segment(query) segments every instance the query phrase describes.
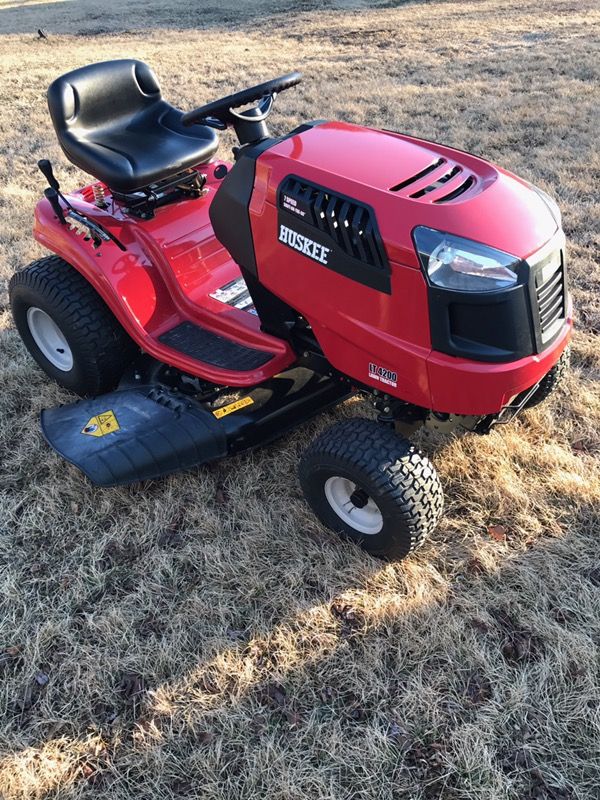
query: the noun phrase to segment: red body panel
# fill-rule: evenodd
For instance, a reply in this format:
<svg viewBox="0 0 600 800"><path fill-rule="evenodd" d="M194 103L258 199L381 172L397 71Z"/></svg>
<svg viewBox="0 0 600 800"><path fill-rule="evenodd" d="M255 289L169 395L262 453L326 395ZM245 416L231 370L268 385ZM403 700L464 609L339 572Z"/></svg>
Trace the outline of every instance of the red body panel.
<svg viewBox="0 0 600 800"><path fill-rule="evenodd" d="M474 156L398 135L341 123L325 123L286 140L267 150L259 159L251 208L251 219L261 283L307 318L329 362L348 376L407 401L442 412L477 415L498 412L514 395L536 383L556 363L570 336L570 318L556 341L546 352L510 363L496 364L471 361L431 351L427 287L413 246L412 231L417 225L425 225L469 238L525 258L540 249L558 229L543 200L523 181ZM278 186L289 174L306 179L374 207L391 269L391 295L350 280L278 242L276 195ZM450 182L418 199L409 197L450 167L459 167L454 183ZM370 361L398 373L398 386L388 387L368 377ZM436 206L435 201L452 190L454 184L468 177L474 179L470 189L454 202ZM405 189L393 192L389 189L443 157L445 163Z"/></svg>
<svg viewBox="0 0 600 800"><path fill-rule="evenodd" d="M141 220L123 214L105 189L109 208L102 210L93 205L93 193L90 187L68 196L72 205L90 218L98 221L128 248L124 253L112 242L105 243L97 250L58 222L48 202L42 199L36 209L34 236L41 244L62 256L85 276L104 299L122 325L145 352L166 363L215 383L234 386L252 386L281 371L294 361L295 355L286 343L261 331L259 320L255 315L236 309L211 297L212 292L240 276L239 268L215 237L209 221L208 210L218 184L217 180L209 177L206 196L196 199L179 202L159 208L153 220ZM220 335L272 353L274 357L261 368L246 372L222 369L196 360L161 343L157 337L184 321L194 322ZM206 169L211 177L219 161L215 162Z"/></svg>
<svg viewBox="0 0 600 800"><path fill-rule="evenodd" d="M555 235L556 223L542 199L523 181L474 156L399 135L338 123L325 123L279 142L258 156L250 214L259 278L263 285L306 318L330 363L351 379L423 407L450 413L479 415L497 412L521 391L535 384L555 364L570 338L570 312L561 333L546 351L517 361L498 364L470 361L431 350L427 286L411 240L414 226L424 225L469 238L527 259ZM296 357L288 344L261 331L259 318L213 299L211 293L240 276L240 270L214 235L207 211L219 185L212 163L202 169L209 174L204 197L178 202L158 209L153 220L143 221L123 214L106 189L109 206L104 212L95 206L90 186L69 196L75 208L100 223L126 245L125 253L110 241L97 250L58 223L47 201L41 200L36 210L35 236L43 245L64 257L90 281L134 340L155 358L212 382L232 386L252 386L285 369ZM291 173L373 206L391 269L391 294L381 292L345 277L279 243L276 201L277 186ZM267 365L247 373L222 369L200 362L162 344L157 337L187 319L216 333L273 354ZM450 167L456 167L455 179L417 199L409 197ZM397 387L385 386L369 377L369 362L398 373ZM468 190L453 202L435 204L465 178L471 179ZM405 189L390 190L440 160L444 163Z"/></svg>

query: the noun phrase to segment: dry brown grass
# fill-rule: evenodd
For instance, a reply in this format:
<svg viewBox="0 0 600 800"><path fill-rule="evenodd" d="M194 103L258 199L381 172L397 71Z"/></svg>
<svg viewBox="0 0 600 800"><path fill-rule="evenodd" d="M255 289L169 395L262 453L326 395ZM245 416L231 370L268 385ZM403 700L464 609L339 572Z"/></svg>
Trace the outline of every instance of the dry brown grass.
<svg viewBox="0 0 600 800"><path fill-rule="evenodd" d="M600 281L595 261L600 247L598 125L599 44L597 4L578 0L421 3L261 2L138 2L0 3L2 86L0 189L1 214L0 321L2 394L0 401L0 794L8 800L52 797L286 799L415 798L599 798L600 794L600 561L597 542L600 531ZM40 408L70 399L42 375L23 350L7 309L6 283L12 271L40 254L29 233L32 210L43 184L33 165L42 155L54 158L63 184L73 185L83 177L60 157L45 109L44 89L57 74L87 62L125 55L145 59L156 69L168 98L185 108L295 67L306 72L305 84L280 99L273 127L285 131L305 118L334 117L412 132L486 155L557 195L564 211L577 320L573 370L564 395L486 438L421 439L438 466L448 497L446 517L430 543L407 563L385 565L334 539L319 526L301 498L294 470L306 439L332 420L332 414L253 455L135 488L100 491L54 456L42 442L36 418ZM506 543L493 540L486 530L495 521L509 529ZM337 414L363 414L362 405L351 402ZM37 27L47 30L49 41L35 40Z"/></svg>

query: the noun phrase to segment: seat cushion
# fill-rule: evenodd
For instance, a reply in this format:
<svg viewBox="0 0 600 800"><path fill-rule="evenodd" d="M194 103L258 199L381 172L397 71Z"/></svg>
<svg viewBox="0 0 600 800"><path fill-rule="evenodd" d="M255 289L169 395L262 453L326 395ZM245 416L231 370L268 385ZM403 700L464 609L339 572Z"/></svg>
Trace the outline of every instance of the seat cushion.
<svg viewBox="0 0 600 800"><path fill-rule="evenodd" d="M217 133L207 126L183 127L181 120L183 113L162 99L156 78L148 66L136 60L119 60L91 65L69 73L54 81L48 91L48 102L51 116L61 147L71 162L118 192L127 193L172 176L185 169L205 163L212 158L218 147Z"/></svg>

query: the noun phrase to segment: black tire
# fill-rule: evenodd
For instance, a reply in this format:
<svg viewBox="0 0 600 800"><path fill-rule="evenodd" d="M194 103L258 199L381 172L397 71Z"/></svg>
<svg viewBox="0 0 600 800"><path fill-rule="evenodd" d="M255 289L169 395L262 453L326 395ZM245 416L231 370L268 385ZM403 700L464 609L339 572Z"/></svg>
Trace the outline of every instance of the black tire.
<svg viewBox="0 0 600 800"><path fill-rule="evenodd" d="M10 303L15 324L26 347L42 369L63 387L82 396L96 396L114 388L137 351L137 347L118 322L101 298L84 277L60 257L54 255L40 259L12 276L9 286ZM72 367L66 371L52 364L40 349L33 338L28 320L28 312L31 307L40 309L51 318L67 341L72 355Z"/></svg>
<svg viewBox="0 0 600 800"><path fill-rule="evenodd" d="M443 512L443 491L434 467L410 442L383 425L366 419L351 419L332 426L311 444L302 457L299 469L300 481L307 500L323 524L338 534L359 544L372 555L393 559L401 559L414 551L435 528ZM345 522L334 509L327 497L326 486L328 480L336 477L348 480L357 485L352 497L358 492L363 506L357 505L349 511L364 507L365 495L373 501L381 514L382 526L379 532L366 535Z"/></svg>
<svg viewBox="0 0 600 800"><path fill-rule="evenodd" d="M558 361L541 380L536 390L526 403L524 408L531 408L537 406L548 398L562 382L568 372L570 364L570 348L566 348L561 355Z"/></svg>

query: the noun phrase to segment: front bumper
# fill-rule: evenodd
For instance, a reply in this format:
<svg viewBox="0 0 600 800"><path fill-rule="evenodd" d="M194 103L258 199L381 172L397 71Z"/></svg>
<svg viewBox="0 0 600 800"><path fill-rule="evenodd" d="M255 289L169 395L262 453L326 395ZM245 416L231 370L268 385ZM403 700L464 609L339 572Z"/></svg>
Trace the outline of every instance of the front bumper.
<svg viewBox="0 0 600 800"><path fill-rule="evenodd" d="M487 294L461 293L429 287L429 300L433 349L427 361L431 406L435 411L454 414L477 415L497 414L512 403L517 396L535 386L556 363L570 341L572 328L572 303L568 292L565 257L565 235L559 228L553 237L540 249L523 261L518 269L519 280L517 285L507 290Z"/></svg>
<svg viewBox="0 0 600 800"><path fill-rule="evenodd" d="M509 405L516 396L537 384L557 362L571 339L572 327L572 306L568 294L565 302L566 314L550 345L541 352L506 363L489 363L454 357L434 350L427 360L427 367L432 409L439 412L455 414L472 415L496 414Z"/></svg>

